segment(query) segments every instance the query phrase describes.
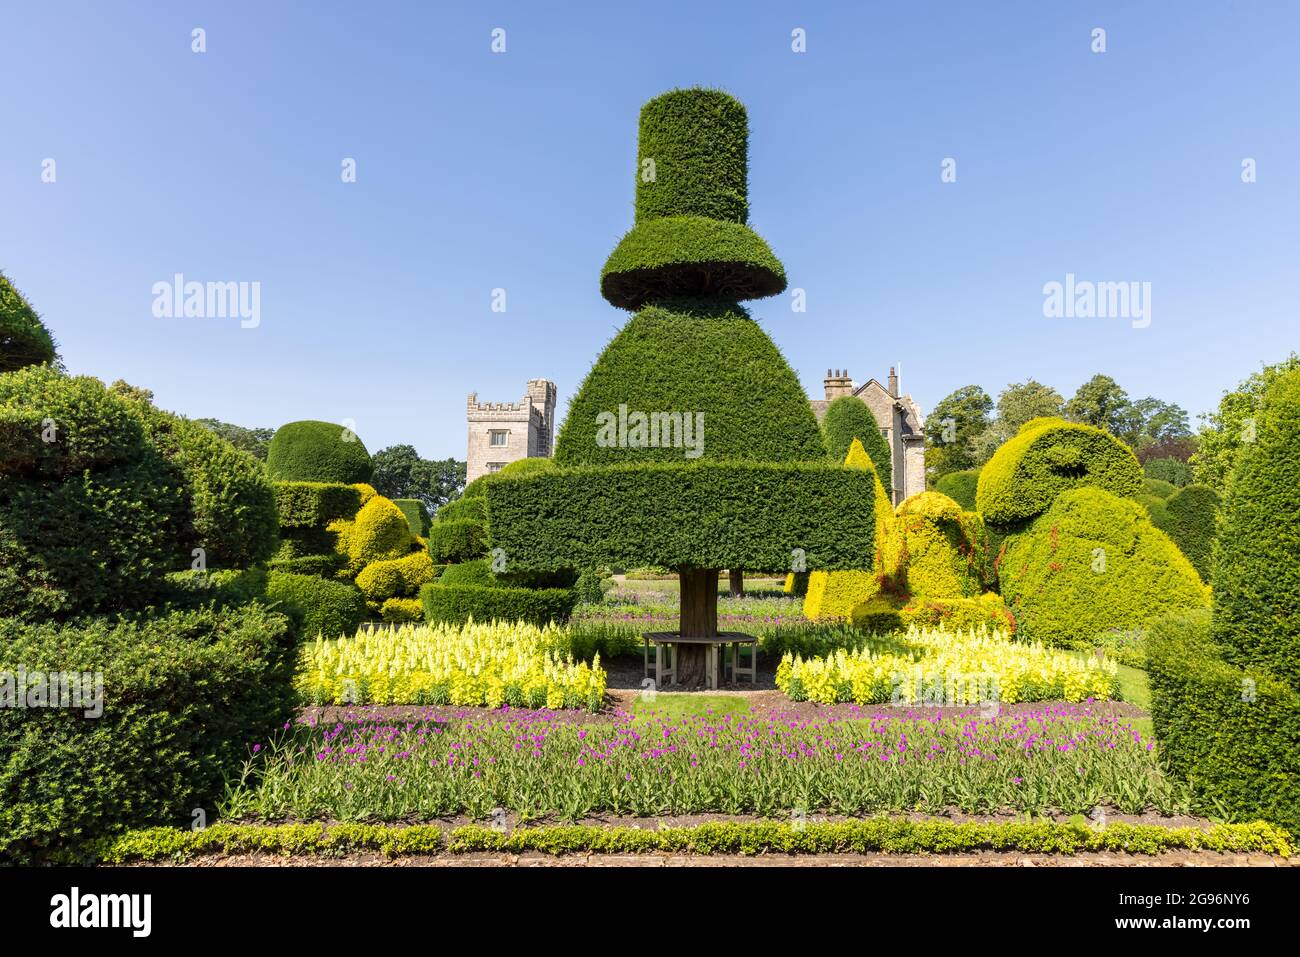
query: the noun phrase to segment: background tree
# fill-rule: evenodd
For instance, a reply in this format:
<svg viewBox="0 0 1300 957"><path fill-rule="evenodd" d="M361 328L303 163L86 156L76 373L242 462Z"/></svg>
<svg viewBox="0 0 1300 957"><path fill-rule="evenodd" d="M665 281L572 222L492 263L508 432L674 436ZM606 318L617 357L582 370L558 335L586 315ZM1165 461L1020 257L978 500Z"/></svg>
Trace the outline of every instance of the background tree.
<svg viewBox="0 0 1300 957"><path fill-rule="evenodd" d="M1025 423L1036 418L1061 415L1064 399L1056 390L1033 379L1021 383L1012 383L999 393L996 408L996 415L991 425L981 433L973 438L970 444L972 457L976 466L981 466L988 461L1001 445L1016 434Z"/></svg>
<svg viewBox="0 0 1300 957"><path fill-rule="evenodd" d="M1065 405L1064 412L1067 419L1104 429L1117 437L1124 436L1131 423L1131 402L1127 393L1113 378L1099 373L1085 382Z"/></svg>
<svg viewBox="0 0 1300 957"><path fill-rule="evenodd" d="M242 449L261 461L265 461L271 438L275 430L267 428L247 428L212 418L201 418L193 421L208 429L238 448Z"/></svg>
<svg viewBox="0 0 1300 957"><path fill-rule="evenodd" d="M1222 495L1226 490L1228 480L1244 446L1255 438L1257 430L1254 426L1264 395L1274 382L1293 369L1300 368L1300 356L1293 352L1283 361L1264 367L1241 382L1235 390L1225 392L1216 411L1204 417L1198 436L1198 448L1190 459L1194 482L1209 486Z"/></svg>
<svg viewBox="0 0 1300 957"><path fill-rule="evenodd" d="M948 473L969 469L979 464L976 458L973 443L989 426L989 416L993 408L993 402L983 388L977 385L967 385L958 389L940 401L926 418L925 431L927 446L925 455L927 470L935 481ZM883 476L891 473L881 470Z"/></svg>
<svg viewBox="0 0 1300 957"><path fill-rule="evenodd" d="M372 456L374 469L370 483L379 494L391 499L413 498L420 500L431 514L435 513L441 506L458 497L465 484L467 463L451 458L440 460L422 459L412 445L397 445L383 449Z"/></svg>

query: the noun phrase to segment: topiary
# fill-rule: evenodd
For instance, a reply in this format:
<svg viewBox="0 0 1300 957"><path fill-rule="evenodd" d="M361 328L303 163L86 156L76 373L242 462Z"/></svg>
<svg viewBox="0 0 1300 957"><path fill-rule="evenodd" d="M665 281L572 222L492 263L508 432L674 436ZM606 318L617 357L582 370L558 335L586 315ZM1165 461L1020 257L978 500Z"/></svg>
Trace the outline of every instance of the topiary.
<svg viewBox="0 0 1300 957"><path fill-rule="evenodd" d="M1166 482L1176 487L1183 487L1191 482L1191 467L1181 459L1169 457L1149 458L1143 466L1144 474L1150 479Z"/></svg>
<svg viewBox="0 0 1300 957"><path fill-rule="evenodd" d="M50 333L27 301L4 274L0 271L0 374L33 365L48 364L53 365L58 363L56 346Z"/></svg>
<svg viewBox="0 0 1300 957"><path fill-rule="evenodd" d="M574 586L578 601L584 603L598 604L604 600L605 588L600 574L594 570L587 569L581 572L578 577Z"/></svg>
<svg viewBox="0 0 1300 957"><path fill-rule="evenodd" d="M980 593L985 578L984 560L986 544L983 540L983 527L977 516L963 511L954 500L936 491L927 491L911 496L899 505L896 514L906 556L902 576L906 592L914 597L945 598L970 597Z"/></svg>
<svg viewBox="0 0 1300 957"><path fill-rule="evenodd" d="M393 503L401 510L406 518L412 534L416 536L423 536L427 534L430 522L428 515L422 502L417 499L392 499Z"/></svg>
<svg viewBox="0 0 1300 957"><path fill-rule="evenodd" d="M1216 525L1220 502L1218 494L1208 486L1193 484L1178 490L1151 512L1153 522L1171 538L1196 569L1204 581L1210 582L1212 573L1213 546L1216 538Z"/></svg>
<svg viewBox="0 0 1300 957"><path fill-rule="evenodd" d="M353 635L370 614L363 594L354 586L348 583L329 580L315 576L272 571L268 575L266 596L269 601L280 604L295 624L300 635L308 640L323 636L330 639Z"/></svg>
<svg viewBox="0 0 1300 957"><path fill-rule="evenodd" d="M946 495L958 503L964 510L971 511L976 510L976 498L980 472L980 468L950 472L940 477L935 484L935 490Z"/></svg>
<svg viewBox="0 0 1300 957"><path fill-rule="evenodd" d="M1300 691L1300 370L1292 370L1276 380L1266 393L1256 423L1256 441L1246 444L1230 480L1223 505L1213 574L1215 597L1212 635L1232 664L1266 670Z"/></svg>
<svg viewBox="0 0 1300 957"><path fill-rule="evenodd" d="M379 611L383 621L391 623L398 623L417 622L423 620L423 607L419 597L395 597L386 600Z"/></svg>
<svg viewBox="0 0 1300 957"><path fill-rule="evenodd" d="M348 570L354 575L371 562L400 558L410 551L413 540L405 515L386 497L375 495L361 507L353 521L335 521L327 527L338 534L338 550L348 556Z"/></svg>
<svg viewBox="0 0 1300 957"><path fill-rule="evenodd" d="M486 501L484 497L476 495L472 497L462 497L449 502L440 507L435 517L435 521L467 519L482 522L486 522Z"/></svg>
<svg viewBox="0 0 1300 957"><path fill-rule="evenodd" d="M355 583L369 601L379 603L395 597L410 597L416 594L420 586L433 580L435 567L426 551L413 551L399 558L376 561L367 564L356 576Z"/></svg>
<svg viewBox="0 0 1300 957"><path fill-rule="evenodd" d="M935 598L917 597L904 602L881 596L855 606L849 616L855 627L869 631L881 632L906 629L912 626L943 628L953 633L986 629L1014 634L1017 628L1017 623L1014 615L999 595L991 592L972 597L956 598Z"/></svg>
<svg viewBox="0 0 1300 957"><path fill-rule="evenodd" d="M341 483L301 482L273 482L280 528L306 528L323 526L334 520L353 518L361 506L361 497L358 487Z"/></svg>
<svg viewBox="0 0 1300 957"><path fill-rule="evenodd" d="M567 620L577 600L573 589L540 589L483 585L430 583L422 587L420 594L425 620L431 624L444 623L462 624L471 619L481 622L500 621L515 622L521 621L540 625Z"/></svg>
<svg viewBox="0 0 1300 957"><path fill-rule="evenodd" d="M1105 632L1139 630L1170 611L1206 606L1207 593L1191 564L1164 533L1154 526L1146 511L1136 502L1087 485L1067 491L1025 531L1009 538L1001 563L1000 592L1017 617L1026 638L1066 647L1091 648Z"/></svg>
<svg viewBox="0 0 1300 957"><path fill-rule="evenodd" d="M1143 479L1142 493L1162 499L1167 499L1177 492L1179 487L1173 483L1160 479L1153 478L1149 476Z"/></svg>
<svg viewBox="0 0 1300 957"><path fill-rule="evenodd" d="M526 457L506 464L494 475L519 477L547 471L555 468L555 463L551 458L537 457Z"/></svg>
<svg viewBox="0 0 1300 957"><path fill-rule="evenodd" d="M276 431L269 445L266 467L271 478L282 481L336 482L349 484L368 482L372 472L371 458L360 439L349 429L334 423L306 420L286 424Z"/></svg>
<svg viewBox="0 0 1300 957"><path fill-rule="evenodd" d="M1097 487L1119 496L1135 496L1142 488L1142 471L1132 450L1101 429L1052 417L1032 419L1022 427L1018 434L1003 444L981 471L976 498L977 509L991 525L1011 526L1027 521L1047 510L1062 492L1081 487Z"/></svg>
<svg viewBox="0 0 1300 957"><path fill-rule="evenodd" d="M443 585L478 585L488 587L496 587L499 583L491 571L489 563L486 559L475 559L447 566L438 579L436 584Z"/></svg>
<svg viewBox="0 0 1300 957"><path fill-rule="evenodd" d="M487 540L484 522L465 518L434 522L430 528L428 538L428 551L433 561L442 564L457 564L481 557L487 550Z"/></svg>
<svg viewBox="0 0 1300 957"><path fill-rule="evenodd" d="M834 399L827 408L822 423L822 430L831 459L836 462L843 462L853 441L858 440L873 462L878 476L890 480L886 485L887 489L892 488L892 457L889 447L874 415L866 403L856 396L847 395Z"/></svg>

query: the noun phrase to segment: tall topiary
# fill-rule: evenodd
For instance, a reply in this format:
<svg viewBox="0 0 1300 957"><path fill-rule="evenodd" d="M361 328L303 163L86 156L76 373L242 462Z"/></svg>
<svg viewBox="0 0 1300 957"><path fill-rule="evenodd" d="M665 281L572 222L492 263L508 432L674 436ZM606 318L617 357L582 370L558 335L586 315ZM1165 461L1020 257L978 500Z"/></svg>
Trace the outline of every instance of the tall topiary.
<svg viewBox="0 0 1300 957"><path fill-rule="evenodd" d="M876 471L888 489L892 489L892 458L889 446L874 415L866 403L856 396L841 396L830 403L825 412L822 427L831 459L837 462L844 460L854 439L859 441L874 464Z"/></svg>
<svg viewBox="0 0 1300 957"><path fill-rule="evenodd" d="M612 305L637 312L603 351L575 397L557 442L554 470L526 477L499 477L485 486L490 542L513 570L663 565L677 569L681 583L680 634L695 637L717 636L717 570L724 568L852 568L873 551L873 476L827 462L825 445L798 379L769 338L738 303L779 293L786 287L782 265L747 223L747 124L744 106L723 92L692 89L672 91L648 102L641 113L635 225L613 251L601 275L601 291ZM682 683L703 683L705 658L703 647L683 647L677 665Z"/></svg>
<svg viewBox="0 0 1300 957"><path fill-rule="evenodd" d="M271 478L280 481L335 482L349 484L367 482L372 474L372 466L369 454L358 436L350 430L338 424L319 421L305 420L286 424L276 431L270 442L266 467Z"/></svg>
<svg viewBox="0 0 1300 957"><path fill-rule="evenodd" d="M1221 504L1219 495L1209 486L1194 484L1179 489L1155 508L1149 508L1154 523L1171 538L1193 565L1204 581L1210 582L1213 568L1213 546L1215 541L1218 512Z"/></svg>
<svg viewBox="0 0 1300 957"><path fill-rule="evenodd" d="M55 344L51 335L33 308L5 275L0 271L0 373L16 370L30 365L55 364L58 360Z"/></svg>
<svg viewBox="0 0 1300 957"><path fill-rule="evenodd" d="M1214 561L1215 608L1213 618L1213 636L1232 663L1266 669L1300 691L1300 369L1282 375L1267 391L1257 420L1255 442L1247 444L1229 483L1219 527L1219 545Z"/></svg>
<svg viewBox="0 0 1300 957"><path fill-rule="evenodd" d="M1015 526L1045 512L1063 491L1086 486L1100 488L1122 497L1134 495L1141 491L1143 478L1141 467L1131 449L1102 429L1045 416L1027 422L1015 436L1002 445L981 471L976 496L977 508L989 523L999 526Z"/></svg>

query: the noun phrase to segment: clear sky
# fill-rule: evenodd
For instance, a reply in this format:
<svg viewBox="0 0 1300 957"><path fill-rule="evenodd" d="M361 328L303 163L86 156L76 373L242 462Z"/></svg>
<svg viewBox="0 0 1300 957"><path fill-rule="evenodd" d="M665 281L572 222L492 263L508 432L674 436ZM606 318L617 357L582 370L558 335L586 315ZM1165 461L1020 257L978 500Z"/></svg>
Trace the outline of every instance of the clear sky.
<svg viewBox="0 0 1300 957"><path fill-rule="evenodd" d="M925 407L969 381L991 391L1032 376L1070 395L1088 376L1105 371L1136 397L1152 394L1201 413L1250 371L1299 347L1300 3L1202 2L619 3L77 3L1 2L0 266L48 321L70 371L152 388L161 407L268 428L296 419L351 420L370 450L405 441L428 457L465 456L464 397L517 402L529 377L554 379L563 405L626 316L599 298L598 270L631 221L637 112L644 99L676 86L722 86L750 109L751 221L785 263L791 286L806 290L807 312L793 313L789 295L753 303L753 310L816 398L827 367L845 367L861 382L900 362L903 386ZM153 286L179 272L188 280L261 283L260 325L245 330L236 319L155 318ZM1045 318L1043 286L1070 273L1082 280L1151 283L1151 325L1136 329L1128 319ZM1242 159L1256 160L1258 182L1242 183ZM343 158L356 159L357 182L341 182ZM205 29L207 53L191 52L193 28ZM941 183L941 163L956 159L957 182ZM491 52L492 29L506 30L506 53ZM805 29L807 53L791 52L793 29ZM492 289L506 289L506 312L492 312ZM1095 27L1106 29L1106 53L1091 52ZM55 159L55 183L42 182L44 160Z"/></svg>

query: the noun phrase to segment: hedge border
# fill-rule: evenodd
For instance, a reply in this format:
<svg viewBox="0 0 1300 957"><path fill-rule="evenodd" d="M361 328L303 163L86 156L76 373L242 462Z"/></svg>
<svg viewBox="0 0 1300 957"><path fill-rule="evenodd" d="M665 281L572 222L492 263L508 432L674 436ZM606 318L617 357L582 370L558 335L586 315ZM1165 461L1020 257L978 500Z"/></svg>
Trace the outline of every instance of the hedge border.
<svg viewBox="0 0 1300 957"><path fill-rule="evenodd" d="M89 855L106 863L186 859L205 854L275 853L287 856L376 851L390 857L422 854L513 853L536 852L557 856L578 853L612 854L674 852L703 855L776 853L792 855L838 853L947 854L986 851L1059 854L1114 852L1150 856L1173 850L1256 853L1289 858L1295 850L1291 837L1285 830L1263 822L1170 828L1154 824L1114 823L1098 830L1084 823L1047 821L981 822L924 821L881 817L850 821L797 823L773 821L710 822L687 827L652 828L549 825L502 831L476 824L447 828L434 824L405 825L304 823L271 825L218 823L199 831L165 827L138 830L93 844Z"/></svg>

